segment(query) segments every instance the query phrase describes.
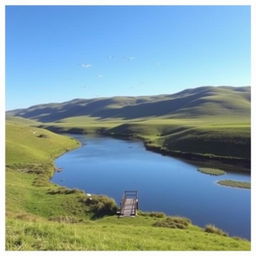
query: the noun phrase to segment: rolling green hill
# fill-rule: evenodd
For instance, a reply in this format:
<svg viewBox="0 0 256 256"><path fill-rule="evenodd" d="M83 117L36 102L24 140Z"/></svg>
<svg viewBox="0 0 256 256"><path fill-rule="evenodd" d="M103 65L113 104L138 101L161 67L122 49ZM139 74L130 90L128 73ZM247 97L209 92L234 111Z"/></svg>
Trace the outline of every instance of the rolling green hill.
<svg viewBox="0 0 256 256"><path fill-rule="evenodd" d="M32 106L26 109L15 110L7 112L8 119L13 116L28 118L37 122L37 126L61 133L65 132L78 133L97 133L114 136L130 138L138 138L144 141L146 147L151 150L192 160L207 161L208 166L217 165L227 170L246 171L250 173L250 87L213 87L209 86L185 90L175 94L167 95L136 97L120 97L89 99L77 99L67 102Z"/></svg>
<svg viewBox="0 0 256 256"><path fill-rule="evenodd" d="M209 87L201 87L193 89L188 89L175 94L167 95L136 97L117 97L107 98L85 99L77 99L62 103L46 104L33 106L29 108L9 111L8 114L32 119L43 122L54 122L65 118L77 116L86 116L102 118L120 118L126 120L128 119L162 117L167 118L193 118L205 116L229 116L242 117L248 120L250 115L250 87Z"/></svg>
<svg viewBox="0 0 256 256"><path fill-rule="evenodd" d="M168 218L162 214L149 214L141 213L137 218L118 218L112 215L116 212L116 205L113 200L105 196L93 195L91 201L84 192L76 189L61 187L54 184L48 180L54 172L53 159L64 152L80 146L77 141L68 137L56 134L44 129L35 127L39 124L26 119L11 117L6 124L6 143L7 155L6 162L7 166L6 173L6 250L239 250L250 250L250 242L242 239L227 236L217 228L209 227L205 230L192 224L188 220L180 218ZM172 223L172 228L165 225Z"/></svg>

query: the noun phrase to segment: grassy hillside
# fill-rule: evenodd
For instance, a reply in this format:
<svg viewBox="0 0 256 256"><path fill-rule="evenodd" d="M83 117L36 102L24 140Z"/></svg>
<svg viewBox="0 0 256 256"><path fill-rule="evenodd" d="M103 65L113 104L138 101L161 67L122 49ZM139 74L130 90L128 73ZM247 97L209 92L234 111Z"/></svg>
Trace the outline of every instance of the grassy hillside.
<svg viewBox="0 0 256 256"><path fill-rule="evenodd" d="M98 133L117 137L136 138L143 140L148 149L163 153L188 159L207 160L209 167L214 167L208 160L221 162L221 165L225 164L234 165L227 167L227 171L232 171L235 164L239 168L235 170L238 170L250 172L250 121L236 118L237 117L215 118L209 117L189 119L160 119L162 118L125 120L117 119L99 119L85 116L62 119L55 123L43 123L42 126L53 131L60 132L89 133ZM213 163L218 165L220 163Z"/></svg>
<svg viewBox="0 0 256 256"><path fill-rule="evenodd" d="M10 111L7 115L14 115L42 122L41 126L57 132L92 133L103 133L108 135L143 139L148 148L154 150L177 156L193 159L221 160L235 165L239 164L249 171L250 165L250 87L212 87L208 86L185 90L176 94L141 97L119 97L91 99L77 99L68 102L33 106L27 109Z"/></svg>
<svg viewBox="0 0 256 256"><path fill-rule="evenodd" d="M185 90L175 94L167 95L136 97L117 97L107 98L85 99L77 99L62 103L46 104L33 106L27 109L16 110L7 112L9 114L32 119L43 122L54 122L65 118L79 116L88 116L102 118L119 118L123 119L150 118L163 116L166 118L186 118L208 116L240 116L249 119L250 113L250 87L212 87L211 86Z"/></svg>
<svg viewBox="0 0 256 256"><path fill-rule="evenodd" d="M8 120L6 130L6 142L7 158L6 160L8 164L23 163L27 164L37 162L43 163L51 161L55 157L60 154L74 147L80 145L74 139L63 136L58 135L46 130L35 127L29 126L27 123L20 125L16 122L9 122Z"/></svg>
<svg viewBox="0 0 256 256"><path fill-rule="evenodd" d="M48 181L53 172L52 160L62 153L78 146L77 142L70 138L52 133L44 129L33 127L30 121L12 118L7 124L7 135L6 139L7 157L6 182L6 212L7 216L6 231L6 250L13 250L250 250L250 243L244 240L207 232L200 228L189 223L182 229L177 228L157 227L159 216L164 223L168 220L165 215L153 214L149 215L143 214L135 218L118 218L112 215L116 209L115 201L104 196L94 195L90 201L84 192L76 189L61 187Z"/></svg>

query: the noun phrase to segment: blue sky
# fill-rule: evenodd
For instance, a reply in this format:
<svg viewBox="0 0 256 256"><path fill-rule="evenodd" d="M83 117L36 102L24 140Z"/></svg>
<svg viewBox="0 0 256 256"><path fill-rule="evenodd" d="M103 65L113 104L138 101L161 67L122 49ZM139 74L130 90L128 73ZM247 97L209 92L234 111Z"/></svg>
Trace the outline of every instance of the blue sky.
<svg viewBox="0 0 256 256"><path fill-rule="evenodd" d="M121 6L8 6L6 10L6 97L7 109L21 108L43 103L67 101L76 98L86 98L127 95L148 95L173 93L188 88L209 85L222 85L239 86L250 85L250 8L245 6Z"/></svg>

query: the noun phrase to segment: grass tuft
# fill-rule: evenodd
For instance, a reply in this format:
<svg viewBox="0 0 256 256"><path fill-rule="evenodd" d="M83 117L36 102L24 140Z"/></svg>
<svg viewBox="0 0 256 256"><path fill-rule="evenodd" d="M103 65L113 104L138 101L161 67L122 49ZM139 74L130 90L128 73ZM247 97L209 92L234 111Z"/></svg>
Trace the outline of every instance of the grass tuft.
<svg viewBox="0 0 256 256"><path fill-rule="evenodd" d="M166 217L166 214L162 212L144 212L140 211L139 210L138 215L143 216L147 216L151 217L162 218Z"/></svg>
<svg viewBox="0 0 256 256"><path fill-rule="evenodd" d="M53 188L48 189L48 192L47 193L52 195L59 194L66 194L81 193L82 191L78 189L72 189L65 187L57 186L59 187Z"/></svg>
<svg viewBox="0 0 256 256"><path fill-rule="evenodd" d="M177 217L175 216L173 217L167 217L166 219L159 221L156 222L152 225L155 227L162 227L173 228L184 229L188 228L189 224L191 224L192 223L190 219L181 217Z"/></svg>
<svg viewBox="0 0 256 256"><path fill-rule="evenodd" d="M212 233L224 236L228 236L228 233L224 232L222 229L216 227L216 226L209 224L205 226L204 231L208 233Z"/></svg>
<svg viewBox="0 0 256 256"><path fill-rule="evenodd" d="M78 218L73 216L56 216L54 217L49 217L48 220L57 222L62 223L78 223L83 222L83 219L82 218Z"/></svg>
<svg viewBox="0 0 256 256"><path fill-rule="evenodd" d="M90 211L93 215L92 214L92 219L100 218L107 215L115 215L117 212L118 207L117 207L116 203L113 199L106 196L100 195L93 195L92 197L88 197L80 199L86 206L89 206L89 213Z"/></svg>

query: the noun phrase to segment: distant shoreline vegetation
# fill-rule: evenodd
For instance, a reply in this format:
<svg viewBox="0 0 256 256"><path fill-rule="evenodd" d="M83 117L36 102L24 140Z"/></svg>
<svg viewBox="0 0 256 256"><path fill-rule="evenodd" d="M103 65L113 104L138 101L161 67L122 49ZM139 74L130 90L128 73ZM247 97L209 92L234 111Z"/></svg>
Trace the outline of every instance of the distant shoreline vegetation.
<svg viewBox="0 0 256 256"><path fill-rule="evenodd" d="M239 188L250 189L251 189L251 183L249 182L244 182L232 180L221 180L217 182L220 185L231 187Z"/></svg>
<svg viewBox="0 0 256 256"><path fill-rule="evenodd" d="M218 176L226 174L226 172L220 169L210 168L198 168L197 170L202 173L211 175Z"/></svg>

